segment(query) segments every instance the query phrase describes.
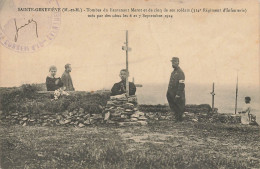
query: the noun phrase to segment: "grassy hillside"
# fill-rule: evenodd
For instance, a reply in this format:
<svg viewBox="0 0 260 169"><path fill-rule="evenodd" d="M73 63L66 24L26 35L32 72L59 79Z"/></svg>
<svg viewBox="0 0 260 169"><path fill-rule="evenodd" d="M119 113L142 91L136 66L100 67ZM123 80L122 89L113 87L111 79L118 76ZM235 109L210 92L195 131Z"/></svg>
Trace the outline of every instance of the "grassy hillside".
<svg viewBox="0 0 260 169"><path fill-rule="evenodd" d="M187 122L181 123L174 123L170 121L158 121L147 126L139 127L126 127L118 128L114 126L106 126L82 128L58 127L37 127L5 126L0 126L0 141L1 145L0 164L3 169L14 168L20 169L21 168L64 168L79 169L87 168L91 169L102 168L124 168L128 169L136 168L140 169L161 168L203 168L207 169L212 168L260 168L260 146L259 127L255 127L238 125L212 124Z"/></svg>

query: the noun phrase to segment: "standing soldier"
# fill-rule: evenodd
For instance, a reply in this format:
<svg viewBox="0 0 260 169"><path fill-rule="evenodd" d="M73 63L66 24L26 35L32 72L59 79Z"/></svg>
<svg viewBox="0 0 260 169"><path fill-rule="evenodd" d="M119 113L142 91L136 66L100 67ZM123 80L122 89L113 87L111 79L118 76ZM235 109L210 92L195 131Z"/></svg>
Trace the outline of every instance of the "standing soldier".
<svg viewBox="0 0 260 169"><path fill-rule="evenodd" d="M184 73L180 67L179 66L179 58L177 57L173 57L171 61L172 62L172 66L174 69L174 70L171 74L171 75L168 87L167 95L167 99L172 112L174 112L175 120L177 121L181 121L183 120L183 116L185 104L185 77Z"/></svg>

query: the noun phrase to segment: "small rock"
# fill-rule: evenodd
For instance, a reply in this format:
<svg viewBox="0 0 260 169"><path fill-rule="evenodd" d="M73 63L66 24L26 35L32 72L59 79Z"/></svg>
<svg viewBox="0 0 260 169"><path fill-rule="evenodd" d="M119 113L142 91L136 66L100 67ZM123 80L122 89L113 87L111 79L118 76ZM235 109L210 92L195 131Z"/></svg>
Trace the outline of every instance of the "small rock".
<svg viewBox="0 0 260 169"><path fill-rule="evenodd" d="M44 155L40 153L38 153L37 156L40 157L44 157Z"/></svg>
<svg viewBox="0 0 260 169"><path fill-rule="evenodd" d="M135 113L130 116L133 118L139 118L139 115Z"/></svg>
<svg viewBox="0 0 260 169"><path fill-rule="evenodd" d="M69 119L67 120L66 121L65 119L64 124L67 124L71 122L71 120Z"/></svg>
<svg viewBox="0 0 260 169"><path fill-rule="evenodd" d="M48 124L47 123L43 123L42 126L47 126Z"/></svg>
<svg viewBox="0 0 260 169"><path fill-rule="evenodd" d="M78 125L80 128L85 127L85 125L81 123Z"/></svg>
<svg viewBox="0 0 260 169"><path fill-rule="evenodd" d="M69 114L69 112L67 110L63 112L62 115L65 116Z"/></svg>
<svg viewBox="0 0 260 169"><path fill-rule="evenodd" d="M126 105L133 106L135 105L131 103L126 103Z"/></svg>
<svg viewBox="0 0 260 169"><path fill-rule="evenodd" d="M116 110L119 111L124 111L124 108L120 107L117 107Z"/></svg>
<svg viewBox="0 0 260 169"><path fill-rule="evenodd" d="M131 103L125 103L127 104L123 105L124 108L129 109L134 109L134 105Z"/></svg>
<svg viewBox="0 0 260 169"><path fill-rule="evenodd" d="M90 114L86 114L84 117L84 119L86 119L90 118Z"/></svg>
<svg viewBox="0 0 260 169"><path fill-rule="evenodd" d="M120 112L117 112L109 114L114 117L120 117L121 115L121 113Z"/></svg>
<svg viewBox="0 0 260 169"><path fill-rule="evenodd" d="M89 125L90 123L91 125L90 120L86 120L85 122L84 120L84 124Z"/></svg>
<svg viewBox="0 0 260 169"><path fill-rule="evenodd" d="M127 119L129 117L126 115L121 115L120 117L123 119Z"/></svg>
<svg viewBox="0 0 260 169"><path fill-rule="evenodd" d="M147 125L148 123L145 121L139 121L137 122L143 126Z"/></svg>
<svg viewBox="0 0 260 169"><path fill-rule="evenodd" d="M107 100L107 106L113 106L115 104L113 102L109 100L108 102Z"/></svg>
<svg viewBox="0 0 260 169"><path fill-rule="evenodd" d="M198 122L198 119L192 119L193 122Z"/></svg>
<svg viewBox="0 0 260 169"><path fill-rule="evenodd" d="M96 120L91 118L90 120L89 118L90 124L94 124L96 121Z"/></svg>
<svg viewBox="0 0 260 169"><path fill-rule="evenodd" d="M146 115L142 112L139 111L135 112L135 113L141 116L142 116Z"/></svg>
<svg viewBox="0 0 260 169"><path fill-rule="evenodd" d="M61 115L57 115L56 118L57 119L59 120L63 118L62 117Z"/></svg>
<svg viewBox="0 0 260 169"><path fill-rule="evenodd" d="M138 119L136 118L132 118L129 120L134 121L138 121Z"/></svg>
<svg viewBox="0 0 260 169"><path fill-rule="evenodd" d="M136 117L137 118L141 116L144 116L144 113L142 112L137 111L132 115L130 116L132 117Z"/></svg>
<svg viewBox="0 0 260 169"><path fill-rule="evenodd" d="M80 113L79 116L80 117L84 117L85 114L84 113Z"/></svg>
<svg viewBox="0 0 260 169"><path fill-rule="evenodd" d="M142 116L137 119L141 120L147 120L147 118L143 116Z"/></svg>
<svg viewBox="0 0 260 169"><path fill-rule="evenodd" d="M29 118L24 117L22 120L25 121Z"/></svg>
<svg viewBox="0 0 260 169"><path fill-rule="evenodd" d="M108 120L110 116L110 112L109 111L106 113L105 114L104 120Z"/></svg>
<svg viewBox="0 0 260 169"><path fill-rule="evenodd" d="M65 122L64 120L60 120L59 123L60 124L62 125L66 123Z"/></svg>
<svg viewBox="0 0 260 169"><path fill-rule="evenodd" d="M84 113L84 109L82 108L80 108L79 111L79 113Z"/></svg>
<svg viewBox="0 0 260 169"><path fill-rule="evenodd" d="M161 120L165 120L166 118L166 116L161 116L160 118Z"/></svg>
<svg viewBox="0 0 260 169"><path fill-rule="evenodd" d="M103 119L102 114L92 114L92 118L95 119Z"/></svg>
<svg viewBox="0 0 260 169"><path fill-rule="evenodd" d="M111 110L115 108L113 105L112 107L108 108L108 110Z"/></svg>

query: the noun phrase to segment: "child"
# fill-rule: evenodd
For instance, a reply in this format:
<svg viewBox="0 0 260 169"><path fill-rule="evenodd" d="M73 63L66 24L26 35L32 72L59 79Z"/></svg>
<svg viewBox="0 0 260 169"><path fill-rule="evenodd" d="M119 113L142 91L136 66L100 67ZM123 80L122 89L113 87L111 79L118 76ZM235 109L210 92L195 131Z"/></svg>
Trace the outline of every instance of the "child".
<svg viewBox="0 0 260 169"><path fill-rule="evenodd" d="M46 78L46 83L47 91L54 91L62 87L63 85L63 84L60 78L56 78L56 76L55 78L57 70L56 66L51 66L49 69L49 74Z"/></svg>
<svg viewBox="0 0 260 169"><path fill-rule="evenodd" d="M243 108L242 112L238 112L241 114L241 123L244 124L248 124L250 123L250 119L251 115L250 112L251 112L251 108L250 104L251 98L247 96L246 98L245 96L245 103L246 103L244 107Z"/></svg>

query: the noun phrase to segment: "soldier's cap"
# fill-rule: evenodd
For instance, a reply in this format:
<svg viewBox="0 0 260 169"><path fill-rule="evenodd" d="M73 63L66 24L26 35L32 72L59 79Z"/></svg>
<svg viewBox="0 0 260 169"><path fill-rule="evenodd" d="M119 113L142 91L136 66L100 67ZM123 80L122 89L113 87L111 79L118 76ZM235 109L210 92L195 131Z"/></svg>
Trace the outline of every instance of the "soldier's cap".
<svg viewBox="0 0 260 169"><path fill-rule="evenodd" d="M171 62L176 61L178 61L179 63L179 58L177 57L172 57L172 58Z"/></svg>
<svg viewBox="0 0 260 169"><path fill-rule="evenodd" d="M246 95L245 100L251 101L251 99L248 95L247 97Z"/></svg>

